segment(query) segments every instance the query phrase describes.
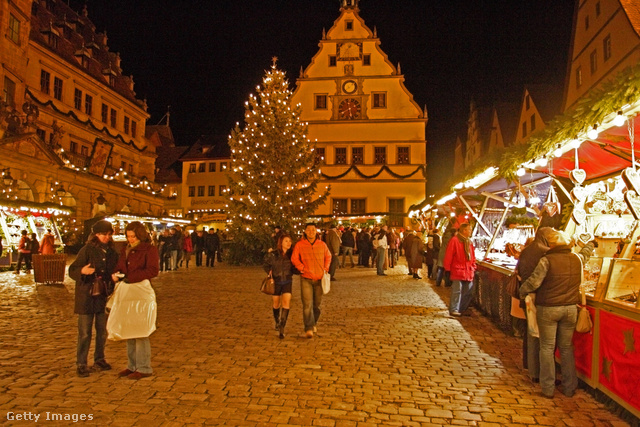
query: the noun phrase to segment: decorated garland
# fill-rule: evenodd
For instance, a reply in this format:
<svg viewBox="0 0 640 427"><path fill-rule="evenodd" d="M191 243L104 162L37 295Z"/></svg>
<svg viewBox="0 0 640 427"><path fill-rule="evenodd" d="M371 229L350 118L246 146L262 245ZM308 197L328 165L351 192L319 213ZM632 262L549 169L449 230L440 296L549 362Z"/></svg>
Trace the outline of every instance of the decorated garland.
<svg viewBox="0 0 640 427"><path fill-rule="evenodd" d="M46 101L40 101L28 88L25 93L33 100L44 107L50 107L60 114L70 117L83 124L88 125L98 132L104 133L112 138L120 140L124 144L132 147L141 152L145 152L148 147L140 148L135 144L133 140L127 141L119 134L112 135L105 125L99 129L90 119L84 120L80 119L72 110L65 112L59 109L52 100Z"/></svg>
<svg viewBox="0 0 640 427"><path fill-rule="evenodd" d="M640 98L640 64L629 67L618 73L614 79L606 82L600 87L591 91L579 101L575 108L556 117L542 130L532 135L527 144L512 146L494 152L480 159L465 174L463 178L457 177L455 181L450 180L447 186L451 188L458 182L463 182L477 175L489 166L497 166L501 177L511 182L517 180L516 172L522 164L545 155L550 152L559 144L563 143L590 128L595 123L601 123L605 117L611 113L619 110L622 106L637 103Z"/></svg>
<svg viewBox="0 0 640 427"><path fill-rule="evenodd" d="M340 179L346 176L349 172L353 171L359 176L366 179L372 179L378 177L382 172L386 170L390 175L397 179L405 179L411 177L420 171L425 175L425 169L423 165L422 165L417 168L412 172L406 175L401 175L394 172L386 165L382 166L379 171L371 175L367 175L360 171L356 165L351 165L344 173L334 176L330 176L324 173L321 174L324 179L333 180Z"/></svg>

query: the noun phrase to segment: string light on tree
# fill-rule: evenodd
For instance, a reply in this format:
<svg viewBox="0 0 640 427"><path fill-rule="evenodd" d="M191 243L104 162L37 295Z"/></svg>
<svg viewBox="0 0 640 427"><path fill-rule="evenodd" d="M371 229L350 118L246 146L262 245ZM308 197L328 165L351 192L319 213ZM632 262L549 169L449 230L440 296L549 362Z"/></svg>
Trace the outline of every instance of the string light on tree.
<svg viewBox="0 0 640 427"><path fill-rule="evenodd" d="M237 245L238 261L256 262L262 260L262 250L273 245L271 235L273 225L279 225L288 233L300 232L305 221L320 205L324 204L330 188L321 191L319 197L314 198L319 178L317 174L318 160L314 152L314 144L307 137L307 125L300 121L300 106L292 107L290 101L292 93L284 73L276 67L277 58L273 58L271 69L267 71L261 85L256 87L256 94L251 94L245 104L244 122L242 127L238 122L229 137L229 145L232 153L233 173L229 174L228 201L228 211L231 231L235 233L234 241ZM250 152L243 147L251 147ZM255 254L254 259L248 254Z"/></svg>

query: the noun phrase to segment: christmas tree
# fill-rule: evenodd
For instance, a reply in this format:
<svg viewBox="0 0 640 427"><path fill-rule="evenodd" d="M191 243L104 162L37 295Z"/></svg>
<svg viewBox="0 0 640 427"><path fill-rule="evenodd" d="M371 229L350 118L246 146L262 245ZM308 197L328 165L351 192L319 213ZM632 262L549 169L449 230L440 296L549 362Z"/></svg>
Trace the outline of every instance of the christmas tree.
<svg viewBox="0 0 640 427"><path fill-rule="evenodd" d="M307 124L300 121L301 106L291 106L291 92L284 72L278 70L274 57L272 68L266 72L262 86L257 86L257 96L251 95L245 105L244 128L238 123L229 136L232 162L229 177L228 202L227 209L231 232L234 236L234 244L227 256L232 263L257 263L262 261L265 252L273 245L272 233L274 225L280 225L285 232L292 235L300 234L307 219L320 205L324 204L329 192L328 186L318 196L316 192L320 174L320 162L315 153L314 145L307 137Z"/></svg>

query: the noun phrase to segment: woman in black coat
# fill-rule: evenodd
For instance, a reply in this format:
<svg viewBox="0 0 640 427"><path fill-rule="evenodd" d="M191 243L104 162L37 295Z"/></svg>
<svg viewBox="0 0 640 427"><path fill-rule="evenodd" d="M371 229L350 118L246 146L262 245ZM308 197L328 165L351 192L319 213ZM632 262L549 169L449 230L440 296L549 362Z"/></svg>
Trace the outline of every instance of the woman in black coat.
<svg viewBox="0 0 640 427"><path fill-rule="evenodd" d="M113 290L113 282L111 276L118 260L118 256L112 239L113 229L110 222L101 219L93 225L91 236L86 244L79 252L75 260L69 267L69 276L76 282L75 291L75 312L78 316L77 371L77 375L81 377L88 377L91 371L87 366L87 361L92 335L92 329L95 319L95 326L96 332L93 371L110 370L111 366L105 361L104 350L107 336L106 327L107 318L105 308L107 297Z"/></svg>
<svg viewBox="0 0 640 427"><path fill-rule="evenodd" d="M292 244L292 240L290 236L282 234L278 240L276 249L267 255L263 268L273 279L275 283L275 292L273 296L273 304L272 306L276 329L278 329L280 339L284 339L284 330L287 320L290 308L290 304L292 289L292 275L297 271L291 262Z"/></svg>

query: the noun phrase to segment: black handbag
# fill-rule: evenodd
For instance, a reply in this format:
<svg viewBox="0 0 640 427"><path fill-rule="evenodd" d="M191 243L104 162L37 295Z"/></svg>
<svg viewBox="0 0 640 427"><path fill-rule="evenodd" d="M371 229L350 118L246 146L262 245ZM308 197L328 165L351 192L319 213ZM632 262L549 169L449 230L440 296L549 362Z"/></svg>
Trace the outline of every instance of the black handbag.
<svg viewBox="0 0 640 427"><path fill-rule="evenodd" d="M91 296L98 296L104 294L106 295L106 286L104 282L100 277L96 276L93 281L92 284L91 292Z"/></svg>
<svg viewBox="0 0 640 427"><path fill-rule="evenodd" d="M269 274L262 282L261 289L260 287L261 292L262 292L268 295L274 295L275 293L275 282L271 276L271 274Z"/></svg>

